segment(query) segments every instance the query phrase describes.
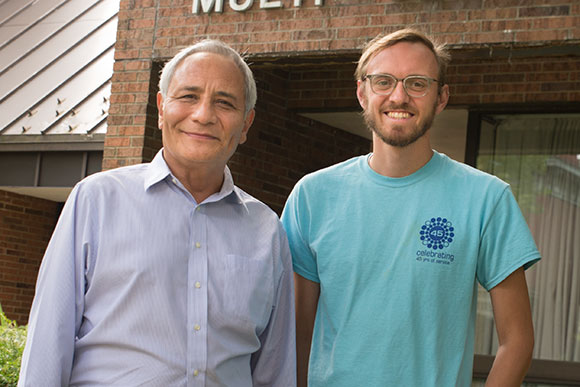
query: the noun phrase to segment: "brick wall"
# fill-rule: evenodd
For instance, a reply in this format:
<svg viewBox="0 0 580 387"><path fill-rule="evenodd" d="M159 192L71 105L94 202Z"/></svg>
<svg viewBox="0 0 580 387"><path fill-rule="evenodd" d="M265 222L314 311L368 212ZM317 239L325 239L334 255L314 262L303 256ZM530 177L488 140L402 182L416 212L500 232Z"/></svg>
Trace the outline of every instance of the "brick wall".
<svg viewBox="0 0 580 387"><path fill-rule="evenodd" d="M580 102L580 56L552 56L511 58L509 56L489 59L475 59L465 58L454 60L448 71L448 81L451 93L450 104L473 106L489 104L515 104L532 103L561 104L576 103Z"/></svg>
<svg viewBox="0 0 580 387"><path fill-rule="evenodd" d="M288 96L289 98L289 108L297 110L338 110L342 109L349 110L359 110L360 108L356 95L356 83L353 76L358 58L358 56L349 56L350 60L346 63L315 63L308 66L302 66L295 68L292 72L292 81L289 86Z"/></svg>
<svg viewBox="0 0 580 387"><path fill-rule="evenodd" d="M287 196L296 181L305 174L355 155L368 152L371 144L366 140L302 117L298 114L303 111L332 110L356 111L360 109L355 93L356 85L353 76L357 56L351 53L330 60L311 56L302 60L299 64L255 59L252 65L258 84L258 99L256 119L249 135L248 142L242 145L229 164L238 186L270 205L275 211L280 212ZM450 106L473 107L508 103L513 105L533 103L560 105L580 102L580 56L539 56L539 51L507 50L476 49L462 50L455 49L453 61L448 71L448 81L451 86ZM135 157L135 162L149 161L161 145L160 132L157 128L157 112L154 100L161 62L154 62L150 71L149 99L144 114L145 130L130 136L108 134L107 138L149 142L149 146L140 147L141 159ZM122 154L124 147L113 147L104 151ZM121 157L119 166L133 161ZM142 133L150 133L144 139ZM115 167L114 162L107 167Z"/></svg>
<svg viewBox="0 0 580 387"><path fill-rule="evenodd" d="M305 118L288 108L288 91L293 81L292 72L276 68L261 69L254 69L258 88L258 100L262 101L257 107L255 121L249 132L248 141L240 147L229 163L236 184L280 213L290 191L298 179L305 174L354 156L366 153L370 150L370 144L368 140Z"/></svg>
<svg viewBox="0 0 580 387"><path fill-rule="evenodd" d="M508 52L500 55L487 51L453 51L455 56L447 72L447 82L450 86L450 99L449 106L478 107L484 105L509 103L514 106L525 103L567 104L580 102L580 55L531 56L532 53L522 57L510 57ZM355 95L356 85L353 76L356 65L352 64L319 64L311 66L303 66L292 71L292 81L288 87L289 108L297 110L321 110L330 109L359 110L359 105Z"/></svg>
<svg viewBox="0 0 580 387"><path fill-rule="evenodd" d="M578 47L580 40L580 3L576 0L430 0L325 0L323 6L316 7L313 0L304 0L302 7L294 7L290 1L284 1L285 8L273 10L260 9L257 0L247 12L233 12L224 0L224 12L195 15L191 11L193 0L121 0L120 6L111 101L103 167L107 169L149 160L161 144L156 124L154 103L151 99L160 62L172 56L181 48L205 37L221 39L257 60L273 58L277 64L293 57L293 64L300 67L300 59L307 56L356 58L360 46L377 34L413 25L452 45L454 53L471 52L475 49L487 50L552 47L557 46ZM450 70L456 83L452 103L464 104L479 103L513 103L565 100L578 101L577 85L578 51L573 58L557 58L558 62L576 69L566 73L569 79L562 79L563 75L543 75L544 70L552 73L549 63L538 64L539 68L531 68L538 78L522 74L522 69L530 68L525 59L507 61L503 59L459 59ZM289 102L288 108L311 108L343 105L350 109L358 108L347 85L352 76L332 73L340 82L338 90L326 87L324 92L316 88L314 80L301 79L313 85L311 90L302 89L301 94ZM557 84L552 83L545 77L557 77ZM486 73L513 74L497 76Z"/></svg>
<svg viewBox="0 0 580 387"><path fill-rule="evenodd" d="M32 302L37 275L41 260L56 223L60 205L54 202L16 194L0 190L0 302L4 311L9 318L15 320L20 324L27 323L30 306Z"/></svg>

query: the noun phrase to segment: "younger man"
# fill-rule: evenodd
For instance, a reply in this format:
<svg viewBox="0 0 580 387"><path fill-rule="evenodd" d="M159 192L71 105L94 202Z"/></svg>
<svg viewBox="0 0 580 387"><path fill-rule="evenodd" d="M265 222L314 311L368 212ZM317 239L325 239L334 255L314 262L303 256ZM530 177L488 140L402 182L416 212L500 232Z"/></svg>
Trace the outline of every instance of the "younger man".
<svg viewBox="0 0 580 387"><path fill-rule="evenodd" d="M406 29L374 39L365 48L356 70L357 96L364 111L364 118L373 135L373 152L308 175L299 182L288 199L282 218L287 231L294 262L297 312L297 346L299 386L306 386L307 369L309 387L396 386L471 386L476 312L477 281L490 291L499 339L499 348L488 381L488 386L519 386L530 363L533 344L533 330L524 270L540 258L525 221L507 184L494 177L452 160L430 148L429 130L435 116L445 108L450 93L444 79L448 54L418 31Z"/></svg>

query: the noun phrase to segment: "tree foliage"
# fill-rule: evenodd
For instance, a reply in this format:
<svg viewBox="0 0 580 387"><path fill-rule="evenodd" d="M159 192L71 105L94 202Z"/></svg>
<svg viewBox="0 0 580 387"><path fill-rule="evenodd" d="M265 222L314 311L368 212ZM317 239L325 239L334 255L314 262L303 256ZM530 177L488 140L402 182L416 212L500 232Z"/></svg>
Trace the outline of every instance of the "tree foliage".
<svg viewBox="0 0 580 387"><path fill-rule="evenodd" d="M19 326L13 321L7 318L0 305L0 386L5 387L17 386L21 359L26 339L27 326Z"/></svg>

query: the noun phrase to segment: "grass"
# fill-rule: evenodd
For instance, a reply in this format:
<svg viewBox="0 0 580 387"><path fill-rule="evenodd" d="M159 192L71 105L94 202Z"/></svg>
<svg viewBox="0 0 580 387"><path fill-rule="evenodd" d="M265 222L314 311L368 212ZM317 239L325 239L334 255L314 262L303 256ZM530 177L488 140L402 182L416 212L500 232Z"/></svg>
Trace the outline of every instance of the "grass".
<svg viewBox="0 0 580 387"><path fill-rule="evenodd" d="M5 387L13 387L17 386L20 368L21 359L26 339L26 326L19 326L13 321L7 318L0 305L0 386Z"/></svg>

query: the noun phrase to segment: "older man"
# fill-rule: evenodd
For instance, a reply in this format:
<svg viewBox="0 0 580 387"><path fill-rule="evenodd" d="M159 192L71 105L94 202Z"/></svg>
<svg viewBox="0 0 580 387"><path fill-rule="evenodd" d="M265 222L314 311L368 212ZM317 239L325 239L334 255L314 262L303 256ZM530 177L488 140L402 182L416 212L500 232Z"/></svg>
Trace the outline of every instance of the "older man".
<svg viewBox="0 0 580 387"><path fill-rule="evenodd" d="M80 182L70 195L43 260L31 314L19 385L26 386L287 386L295 386L295 346L292 271L286 236L276 215L270 209L235 186L226 164L240 143L244 142L254 117L256 87L250 68L235 51L218 41L204 41L180 51L163 69L157 101L164 146L151 163L121 168L93 175Z"/></svg>
<svg viewBox="0 0 580 387"><path fill-rule="evenodd" d="M444 80L447 55L443 47L436 45L426 36L414 30L401 30L389 35L378 37L369 43L360 58L356 72L358 99L364 111L364 117L373 136L373 152L311 174L298 183L287 202L283 216L294 261L296 294L299 385L305 386L307 369L309 387L396 386L471 386L477 291L477 281L490 291L499 339L499 349L488 380L488 386L519 386L529 364L533 345L533 332L524 269L540 258L526 224L507 184L432 150L429 137L432 121L446 106L450 92Z"/></svg>

